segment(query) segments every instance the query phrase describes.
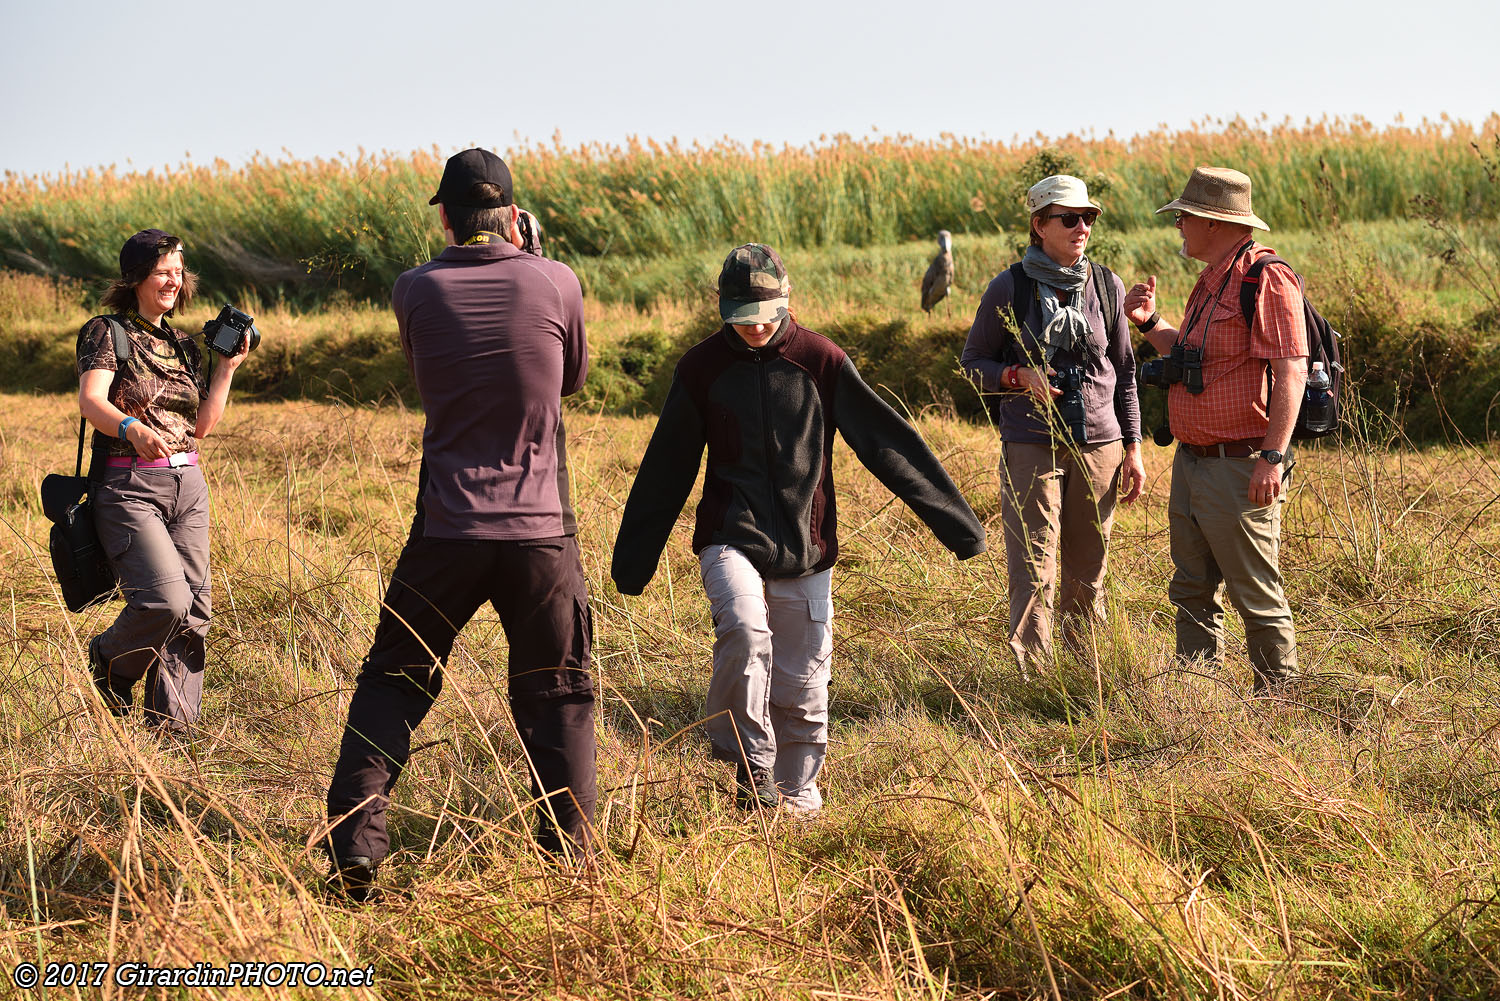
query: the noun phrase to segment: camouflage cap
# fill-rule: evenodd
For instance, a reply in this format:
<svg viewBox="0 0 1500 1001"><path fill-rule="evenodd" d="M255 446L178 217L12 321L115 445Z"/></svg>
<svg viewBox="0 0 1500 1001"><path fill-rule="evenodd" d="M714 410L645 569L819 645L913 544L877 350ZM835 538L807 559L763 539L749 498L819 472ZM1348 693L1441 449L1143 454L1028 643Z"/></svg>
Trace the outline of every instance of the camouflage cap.
<svg viewBox="0 0 1500 1001"><path fill-rule="evenodd" d="M785 267L776 252L767 245L751 243L735 248L725 260L718 281L720 313L726 323L744 325L777 322L787 315L788 296L791 288Z"/></svg>

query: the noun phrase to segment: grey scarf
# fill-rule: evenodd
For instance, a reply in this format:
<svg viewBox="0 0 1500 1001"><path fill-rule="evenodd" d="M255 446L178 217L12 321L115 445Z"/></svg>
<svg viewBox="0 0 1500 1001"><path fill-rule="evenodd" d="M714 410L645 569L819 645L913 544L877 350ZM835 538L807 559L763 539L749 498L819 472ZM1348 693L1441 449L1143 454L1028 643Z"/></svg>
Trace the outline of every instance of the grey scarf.
<svg viewBox="0 0 1500 1001"><path fill-rule="evenodd" d="M1048 363L1058 351L1070 351L1082 358L1090 353L1092 345L1092 331L1083 309L1083 293L1091 266L1086 256L1071 267L1062 267L1034 245L1029 247L1022 261L1024 273L1036 283L1042 311L1043 328L1039 339ZM1063 306L1058 296L1058 291L1073 293L1071 305Z"/></svg>

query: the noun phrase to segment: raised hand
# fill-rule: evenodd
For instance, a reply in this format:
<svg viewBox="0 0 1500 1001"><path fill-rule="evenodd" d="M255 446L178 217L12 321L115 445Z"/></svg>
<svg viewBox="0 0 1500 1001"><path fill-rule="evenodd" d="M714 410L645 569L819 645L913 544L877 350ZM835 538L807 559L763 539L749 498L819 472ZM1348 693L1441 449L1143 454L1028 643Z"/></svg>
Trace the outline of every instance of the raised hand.
<svg viewBox="0 0 1500 1001"><path fill-rule="evenodd" d="M1134 284L1127 293L1123 305L1124 314L1132 323L1139 324L1147 322L1156 310L1156 275L1151 275L1146 282Z"/></svg>

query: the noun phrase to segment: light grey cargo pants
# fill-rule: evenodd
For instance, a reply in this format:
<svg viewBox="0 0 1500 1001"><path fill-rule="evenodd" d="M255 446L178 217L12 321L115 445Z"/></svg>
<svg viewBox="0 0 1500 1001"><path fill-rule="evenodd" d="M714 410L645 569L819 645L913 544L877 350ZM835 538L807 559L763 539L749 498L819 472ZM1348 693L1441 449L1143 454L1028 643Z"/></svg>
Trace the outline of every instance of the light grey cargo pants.
<svg viewBox="0 0 1500 1001"><path fill-rule="evenodd" d="M707 699L707 730L716 758L736 763L745 758L753 770L773 775L781 797L796 811L819 810L823 800L816 781L825 759L828 739L828 696L832 647L831 569L804 578L763 578L739 549L713 544L699 554L703 582L715 625L712 674Z"/></svg>

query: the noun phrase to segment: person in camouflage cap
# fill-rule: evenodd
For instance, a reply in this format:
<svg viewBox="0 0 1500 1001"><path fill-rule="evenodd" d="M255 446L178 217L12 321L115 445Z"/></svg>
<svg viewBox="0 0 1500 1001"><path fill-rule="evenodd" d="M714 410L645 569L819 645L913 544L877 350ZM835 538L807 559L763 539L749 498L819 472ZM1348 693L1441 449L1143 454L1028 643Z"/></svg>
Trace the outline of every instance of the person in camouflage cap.
<svg viewBox="0 0 1500 1001"><path fill-rule="evenodd" d="M108 313L93 317L81 329L77 345L80 410L94 430L94 459L90 473L97 533L118 579L126 605L112 625L88 643L88 659L94 683L111 712L122 717L132 706L134 684L144 678L143 707L147 720L174 734L185 734L200 716L210 599L208 491L199 462L198 442L214 428L225 410L233 373L247 356L249 337L236 356L220 358L207 378L198 345L174 329L168 319L192 300L196 277L184 267L182 241L159 229L136 232L120 250L120 275L102 297Z"/></svg>
<svg viewBox="0 0 1500 1001"><path fill-rule="evenodd" d="M746 244L730 252L719 277L719 306L724 325L683 355L626 504L610 571L621 594L639 595L650 580L707 452L707 468L692 541L716 627L706 726L714 756L736 765L737 801L744 809L786 807L794 816L812 817L824 803L818 780L826 756L832 645L831 569L838 555L832 456L833 432L838 430L863 464L912 509L960 560L985 551L985 529L918 433L862 381L847 355L830 340L800 325L789 309L790 281L777 253L763 244Z"/></svg>

